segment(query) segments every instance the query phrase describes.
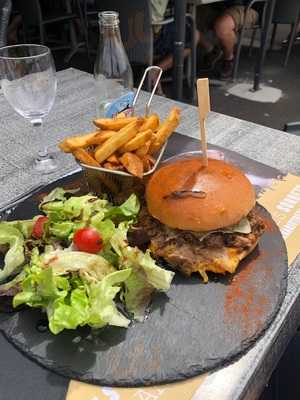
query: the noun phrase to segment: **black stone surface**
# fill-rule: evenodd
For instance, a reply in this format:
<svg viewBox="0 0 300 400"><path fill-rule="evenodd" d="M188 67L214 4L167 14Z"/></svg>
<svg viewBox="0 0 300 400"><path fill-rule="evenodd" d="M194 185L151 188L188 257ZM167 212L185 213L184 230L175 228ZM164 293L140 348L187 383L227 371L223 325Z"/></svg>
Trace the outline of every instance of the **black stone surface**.
<svg viewBox="0 0 300 400"><path fill-rule="evenodd" d="M259 211L267 223L267 231L263 236L257 249L241 263L237 273L232 277L223 277L211 276L209 284L203 284L199 277L185 278L177 274L170 290L167 294L157 294L154 298L148 319L143 323L135 323L127 329L111 327L100 330L97 336L91 336L89 329L66 332L56 336L39 328L44 315L38 310L27 309L11 314L0 313L0 329L11 343L27 356L33 359L43 366L66 377L109 386L140 386L180 380L226 364L247 350L264 331L277 313L286 291L287 271L287 257L285 245L280 232L268 213L260 206ZM236 164L244 163L244 169L252 175L266 179L277 176L278 171L263 166L226 150L226 159L235 157ZM27 218L35 213L39 195L17 206L10 218ZM66 181L58 181L55 185L69 184L76 185L80 180L80 174ZM182 138L178 137L176 142L177 152ZM173 145L171 141L169 148L171 156Z"/></svg>

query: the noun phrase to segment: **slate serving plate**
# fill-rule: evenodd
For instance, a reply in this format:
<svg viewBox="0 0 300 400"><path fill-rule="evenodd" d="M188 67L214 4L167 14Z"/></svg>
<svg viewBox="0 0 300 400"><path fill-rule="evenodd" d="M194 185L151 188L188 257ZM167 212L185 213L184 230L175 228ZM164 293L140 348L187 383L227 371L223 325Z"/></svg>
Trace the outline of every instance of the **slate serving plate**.
<svg viewBox="0 0 300 400"><path fill-rule="evenodd" d="M170 290L167 294L156 294L153 300L150 313L144 323L133 323L129 329L110 327L101 330L93 336L88 328L65 332L55 336L46 329L44 315L38 310L26 309L13 313L0 313L0 329L11 343L27 356L49 369L70 378L108 386L137 386L171 382L194 376L206 371L226 364L247 350L264 331L276 315L286 291L287 277L287 255L285 245L278 228L267 211L259 206L259 213L266 222L267 230L263 236L257 249L241 263L237 273L233 276L219 277L211 276L208 284L202 283L200 278L196 276L188 279L177 274ZM18 205L10 214L9 219L29 218L37 212L37 205L42 194L38 193ZM76 173L73 177L66 178L44 188L43 195L56 186L73 186L84 185L81 175Z"/></svg>

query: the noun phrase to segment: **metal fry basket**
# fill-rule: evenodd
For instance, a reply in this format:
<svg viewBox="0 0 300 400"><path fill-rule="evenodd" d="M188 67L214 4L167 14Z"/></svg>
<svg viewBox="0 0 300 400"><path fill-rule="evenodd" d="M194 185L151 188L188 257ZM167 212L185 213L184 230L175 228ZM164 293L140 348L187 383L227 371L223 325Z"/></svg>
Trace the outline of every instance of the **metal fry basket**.
<svg viewBox="0 0 300 400"><path fill-rule="evenodd" d="M142 194L144 190L144 185L147 178L155 171L159 164L166 148L168 142L165 142L159 152L154 155L156 162L150 170L143 174L143 179L140 179L126 172L94 167L83 163L78 162L82 167L86 177L90 190L96 194L107 193L111 198L115 198L119 193L125 193L128 195L132 193ZM149 115L151 103L160 79L162 74L162 68L155 66L151 66L146 69L136 92L133 102L133 106L132 115L134 115L135 110L135 106L139 97L140 92L147 75L152 70L158 70L158 76L145 108L145 116Z"/></svg>

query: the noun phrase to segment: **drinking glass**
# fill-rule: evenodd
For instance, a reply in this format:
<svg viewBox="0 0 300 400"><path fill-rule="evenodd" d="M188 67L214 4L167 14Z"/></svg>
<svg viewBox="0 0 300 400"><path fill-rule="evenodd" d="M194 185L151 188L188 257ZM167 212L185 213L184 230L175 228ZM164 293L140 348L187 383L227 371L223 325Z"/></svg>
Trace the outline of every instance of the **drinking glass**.
<svg viewBox="0 0 300 400"><path fill-rule="evenodd" d="M47 138L43 137L43 119L50 111L54 103L56 93L57 83L55 72L55 67L50 50L46 46L31 44L22 44L20 45L8 46L0 48L0 74L2 90L5 97L14 110L26 119L30 121L35 132L39 134L40 139L43 144L32 164L35 171L42 174L49 174L57 168L57 163L55 157L48 153Z"/></svg>

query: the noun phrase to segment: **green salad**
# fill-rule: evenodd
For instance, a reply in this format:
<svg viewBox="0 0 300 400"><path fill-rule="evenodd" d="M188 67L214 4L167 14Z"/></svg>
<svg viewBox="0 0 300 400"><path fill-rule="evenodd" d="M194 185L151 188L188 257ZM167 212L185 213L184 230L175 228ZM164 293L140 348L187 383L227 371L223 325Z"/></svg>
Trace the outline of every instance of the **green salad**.
<svg viewBox="0 0 300 400"><path fill-rule="evenodd" d="M0 272L0 295L13 296L13 307L24 305L41 308L47 313L50 331L55 335L66 329L75 329L80 326L88 325L93 328L101 328L107 325L128 327L130 319L143 320L146 309L155 290L165 291L169 289L174 273L159 267L152 258L149 251L144 252L137 248L129 246L127 239L127 232L136 221L140 207L137 196L131 195L121 206L114 206L108 200L99 198L91 194L77 196L61 188L57 188L43 199L39 206L41 214L30 220L8 221L0 222L0 244L4 255L4 265Z"/></svg>

